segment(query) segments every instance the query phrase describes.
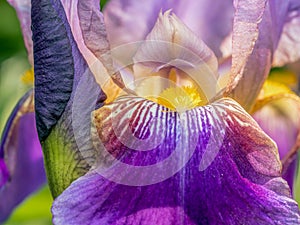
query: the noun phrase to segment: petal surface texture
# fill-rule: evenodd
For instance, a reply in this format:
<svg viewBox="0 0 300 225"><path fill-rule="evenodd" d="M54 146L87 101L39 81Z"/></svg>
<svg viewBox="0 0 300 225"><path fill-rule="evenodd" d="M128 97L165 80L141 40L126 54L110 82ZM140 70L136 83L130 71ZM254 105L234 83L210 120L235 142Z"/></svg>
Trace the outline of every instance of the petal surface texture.
<svg viewBox="0 0 300 225"><path fill-rule="evenodd" d="M180 224L269 224L300 224L300 218L297 204L290 196L290 191L286 182L280 177L281 167L275 144L259 127L255 121L235 102L230 99L222 99L210 105L179 113L170 110L145 99L127 96L119 98L115 103L101 108L94 113L94 123L98 130L95 142L99 150L99 164L97 169L92 171L75 181L55 200L52 210L54 217L52 221L56 224Z"/></svg>
<svg viewBox="0 0 300 225"><path fill-rule="evenodd" d="M124 86L122 79L119 73L113 69L113 62L111 58L110 51L110 45L107 39L107 35L102 12L100 12L100 6L99 1L95 0L90 0L84 1L74 0L70 1L66 0L62 0L61 2L65 12L69 24L75 40L81 53L88 64L93 73L96 78L97 82L101 84L102 88L106 89L106 85L108 81L112 79L114 82L121 87L125 87ZM114 88L119 88L116 85ZM107 94L108 91L109 90L105 90ZM99 71L99 67L102 68Z"/></svg>

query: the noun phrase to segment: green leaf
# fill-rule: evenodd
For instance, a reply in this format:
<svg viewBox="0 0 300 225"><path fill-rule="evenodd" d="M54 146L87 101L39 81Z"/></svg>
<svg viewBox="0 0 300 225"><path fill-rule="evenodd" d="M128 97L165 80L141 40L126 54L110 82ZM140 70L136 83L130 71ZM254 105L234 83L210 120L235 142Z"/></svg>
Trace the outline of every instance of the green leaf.
<svg viewBox="0 0 300 225"><path fill-rule="evenodd" d="M56 198L60 194L76 179L84 175L88 171L89 167L88 163L82 158L79 151L74 151L77 147L75 142L72 137L68 136L68 132L62 128L61 123L58 123L52 130L50 134L46 140L42 144L44 154L46 171L51 192L53 197Z"/></svg>

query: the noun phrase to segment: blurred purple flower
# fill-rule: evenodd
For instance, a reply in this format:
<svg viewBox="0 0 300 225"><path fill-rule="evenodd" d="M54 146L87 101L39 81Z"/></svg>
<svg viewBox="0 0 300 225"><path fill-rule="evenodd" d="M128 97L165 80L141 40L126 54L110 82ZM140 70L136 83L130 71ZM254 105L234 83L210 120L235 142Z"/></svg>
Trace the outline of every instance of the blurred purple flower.
<svg viewBox="0 0 300 225"><path fill-rule="evenodd" d="M26 197L41 187L46 183L46 177L44 168L42 150L37 134L35 122L33 91L31 90L24 95L15 107L8 120L2 135L0 149L0 223L6 220L17 205L21 203ZM29 62L33 65L33 54L30 25L31 21L31 9L29 0L22 1L18 0L11 0L7 1L16 9L21 24L25 45L27 49Z"/></svg>
<svg viewBox="0 0 300 225"><path fill-rule="evenodd" d="M33 95L31 90L18 103L11 115L7 123L2 136L0 150L0 222L4 222L16 206L24 200L27 196L40 188L46 182L46 178L44 170L43 161L42 150L37 136L37 132L35 126L35 118L33 108Z"/></svg>

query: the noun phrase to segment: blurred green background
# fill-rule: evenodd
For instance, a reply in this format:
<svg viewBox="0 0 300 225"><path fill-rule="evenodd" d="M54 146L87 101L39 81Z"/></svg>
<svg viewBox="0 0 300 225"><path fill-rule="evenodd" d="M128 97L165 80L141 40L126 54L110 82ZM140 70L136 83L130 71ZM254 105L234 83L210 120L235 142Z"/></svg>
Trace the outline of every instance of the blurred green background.
<svg viewBox="0 0 300 225"><path fill-rule="evenodd" d="M0 105L0 113L1 117L0 122L0 132L2 133L5 123L10 113L20 97L31 87L26 85L21 82L21 78L25 71L30 68L27 58L27 54L24 45L19 23L14 10L6 1L2 0L0 2L0 14L2 18L0 21L0 94L1 98ZM50 210L52 199L49 189L46 185L44 188L26 199L14 212L10 218L5 224L8 225L46 225L51 224L51 215ZM296 192L297 201L300 202L300 180L298 176ZM106 1L102 1L101 3L102 7Z"/></svg>

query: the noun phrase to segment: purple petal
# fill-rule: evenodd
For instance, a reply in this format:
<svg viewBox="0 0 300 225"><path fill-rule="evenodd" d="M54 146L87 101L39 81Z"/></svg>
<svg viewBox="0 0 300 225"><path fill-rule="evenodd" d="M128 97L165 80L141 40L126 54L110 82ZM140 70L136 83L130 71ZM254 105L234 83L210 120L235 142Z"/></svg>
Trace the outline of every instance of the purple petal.
<svg viewBox="0 0 300 225"><path fill-rule="evenodd" d="M33 45L32 40L31 21L31 1L29 0L7 0L15 9L17 13L21 25L23 36L23 37L28 54L28 58L31 65L33 65Z"/></svg>
<svg viewBox="0 0 300 225"><path fill-rule="evenodd" d="M174 9L174 13L200 38L207 44L209 48L213 50L217 57L221 57L220 46L224 39L229 35L232 30L233 14L234 13L233 2L232 0L219 0L212 2L208 0L201 1L187 0L179 2L175 0L172 5Z"/></svg>
<svg viewBox="0 0 300 225"><path fill-rule="evenodd" d="M1 157L0 159L0 191L2 187L2 186L6 183L9 177L9 174L5 163L3 159Z"/></svg>
<svg viewBox="0 0 300 225"><path fill-rule="evenodd" d="M84 2L76 0L69 1L61 0L60 3L63 8L68 25L74 36L74 40L75 40L81 53L85 59L89 64L94 62L97 59L94 57L100 57L101 54L109 49L109 45L107 39L106 41L106 36L104 24L101 12L100 11L100 6L99 2L92 0L86 1ZM94 43L98 42L98 46ZM87 26L90 25L90 27Z"/></svg>
<svg viewBox="0 0 300 225"><path fill-rule="evenodd" d="M296 143L297 137L299 130L299 108L295 106L295 102L291 102L286 99L278 100L272 103L265 106L254 114L255 119L263 130L276 142L279 152L280 158L283 159L289 152ZM298 160L294 160L294 161L289 167L283 174L283 178L287 180L290 187L293 190L295 174L297 166L296 161Z"/></svg>
<svg viewBox="0 0 300 225"><path fill-rule="evenodd" d="M75 181L55 200L52 210L54 216L53 220L54 224L194 224L274 224L274 221L281 224L296 224L300 223L299 211L296 202L291 199L288 186L280 177L280 171L281 167L276 148L272 140L266 136L252 118L236 103L229 99L224 99L207 106L180 113L170 111L164 107L143 99L134 97L122 97L113 104L100 109L95 114L95 123L99 133L98 145L100 153L98 169L91 172Z"/></svg>
<svg viewBox="0 0 300 225"><path fill-rule="evenodd" d="M1 151L3 155L0 160L1 170L7 177L4 184L0 185L0 223L6 220L14 208L25 199L28 195L32 193L42 186L46 182L41 145L38 139L35 123L35 116L33 110L33 93L31 91L23 97L14 110L6 126L1 142Z"/></svg>
<svg viewBox="0 0 300 225"><path fill-rule="evenodd" d="M152 29L158 17L160 11L164 12L170 9L194 32L214 51L217 56L220 56L220 52L219 48L222 41L230 32L232 30L233 8L232 0L221 0L215 1L212 5L211 1L195 1L191 0L179 1L172 0L166 1L154 0L150 1L118 0L113 0L108 2L104 9L105 22L106 22L109 40L113 47L123 44L143 40Z"/></svg>

